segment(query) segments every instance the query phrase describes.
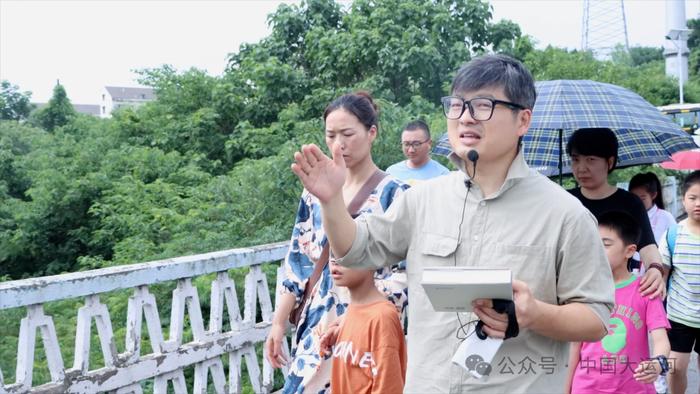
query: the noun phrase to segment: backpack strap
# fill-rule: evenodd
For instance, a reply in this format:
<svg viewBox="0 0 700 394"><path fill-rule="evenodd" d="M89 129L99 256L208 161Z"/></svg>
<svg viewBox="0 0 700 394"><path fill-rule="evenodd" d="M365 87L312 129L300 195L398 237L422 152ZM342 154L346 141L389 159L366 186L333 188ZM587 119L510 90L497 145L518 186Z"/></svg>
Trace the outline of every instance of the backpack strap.
<svg viewBox="0 0 700 394"><path fill-rule="evenodd" d="M673 225L667 230L666 235L666 239L668 247L671 266L673 266L673 257L675 249L677 234L677 230L678 226L677 225Z"/></svg>

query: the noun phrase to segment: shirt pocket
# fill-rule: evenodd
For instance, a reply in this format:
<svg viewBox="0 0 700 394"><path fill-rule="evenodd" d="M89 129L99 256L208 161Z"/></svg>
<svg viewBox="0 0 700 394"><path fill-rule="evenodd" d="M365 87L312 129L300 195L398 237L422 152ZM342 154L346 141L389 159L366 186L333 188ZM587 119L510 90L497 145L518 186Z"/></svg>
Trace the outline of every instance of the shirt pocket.
<svg viewBox="0 0 700 394"><path fill-rule="evenodd" d="M458 242L456 238L440 234L423 232L421 238L420 246L416 252L416 263L410 262L407 263L407 269L409 274L422 274L422 267L441 266L450 266L454 265L454 254L458 246Z"/></svg>

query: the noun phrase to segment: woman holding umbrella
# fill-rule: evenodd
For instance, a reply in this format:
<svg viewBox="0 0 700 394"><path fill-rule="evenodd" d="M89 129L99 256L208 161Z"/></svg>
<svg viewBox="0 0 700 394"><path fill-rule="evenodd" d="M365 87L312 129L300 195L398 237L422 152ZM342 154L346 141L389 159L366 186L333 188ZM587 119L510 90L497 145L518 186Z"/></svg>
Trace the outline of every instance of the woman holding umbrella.
<svg viewBox="0 0 700 394"><path fill-rule="evenodd" d="M641 282L640 289L643 295L648 295L652 298L665 296L665 270L661 262L662 261L646 211L643 204L639 198L633 194L608 183L608 174L612 172L617 164L618 150L618 143L617 138L612 130L605 128L586 128L576 130L572 135L566 146L566 152L570 156L573 174L580 187L568 191L573 195L598 218L605 212L616 210L626 212L635 218L640 225L642 233L638 246L642 262L647 270Z"/></svg>

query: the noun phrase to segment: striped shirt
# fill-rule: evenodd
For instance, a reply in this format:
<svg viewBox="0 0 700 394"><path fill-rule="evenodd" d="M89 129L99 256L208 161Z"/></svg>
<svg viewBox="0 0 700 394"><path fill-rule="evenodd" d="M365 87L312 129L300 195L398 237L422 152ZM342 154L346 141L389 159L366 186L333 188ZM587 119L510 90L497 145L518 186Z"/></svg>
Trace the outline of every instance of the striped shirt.
<svg viewBox="0 0 700 394"><path fill-rule="evenodd" d="M691 233L687 227L687 218L678 224L677 233L672 262L673 269L671 273L670 285L668 293L667 308L669 319L691 327L700 328L700 235ZM672 265L666 235L664 235L659 246L665 265Z"/></svg>

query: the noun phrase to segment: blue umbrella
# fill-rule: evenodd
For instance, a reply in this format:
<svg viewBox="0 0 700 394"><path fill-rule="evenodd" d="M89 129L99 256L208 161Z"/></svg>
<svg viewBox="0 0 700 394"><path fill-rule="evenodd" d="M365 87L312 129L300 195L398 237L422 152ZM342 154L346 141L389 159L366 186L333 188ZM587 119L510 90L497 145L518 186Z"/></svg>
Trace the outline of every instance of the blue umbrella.
<svg viewBox="0 0 700 394"><path fill-rule="evenodd" d="M562 152L570 135L576 130L582 128L610 128L615 132L619 142L618 163L619 167L662 162L667 160L674 152L697 148L691 136L639 95L627 89L615 85L587 80L556 80L536 82L537 98L529 131L522 140L525 158L530 166L548 176L571 172L569 157ZM433 151L438 154L447 155L452 151L446 134L440 138Z"/></svg>

